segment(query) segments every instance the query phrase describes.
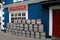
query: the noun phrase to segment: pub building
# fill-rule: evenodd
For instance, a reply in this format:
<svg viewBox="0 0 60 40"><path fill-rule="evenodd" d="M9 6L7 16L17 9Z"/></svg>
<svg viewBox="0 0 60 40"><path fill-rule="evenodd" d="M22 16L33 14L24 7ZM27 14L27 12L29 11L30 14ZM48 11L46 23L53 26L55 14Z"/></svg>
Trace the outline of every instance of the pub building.
<svg viewBox="0 0 60 40"><path fill-rule="evenodd" d="M5 30L6 28L6 24L9 23L13 22L13 20L14 20L17 19L15 20L20 19L41 19L43 24L44 24L44 32L46 32L46 36L53 36L60 37L60 31L59 33L60 27L60 8L59 4L60 6L60 1L58 0L23 0L19 1L7 0L3 0L4 4L3 5L4 10L3 8L4 14L3 16L4 18L3 22L4 20L4 25L3 26Z"/></svg>

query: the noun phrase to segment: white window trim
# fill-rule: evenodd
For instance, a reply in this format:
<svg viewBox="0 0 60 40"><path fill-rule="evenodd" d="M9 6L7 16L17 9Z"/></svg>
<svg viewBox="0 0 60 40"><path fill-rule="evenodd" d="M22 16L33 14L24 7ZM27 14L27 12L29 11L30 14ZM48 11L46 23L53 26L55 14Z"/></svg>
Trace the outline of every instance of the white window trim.
<svg viewBox="0 0 60 40"><path fill-rule="evenodd" d="M28 19L28 9L26 12L26 19Z"/></svg>
<svg viewBox="0 0 60 40"><path fill-rule="evenodd" d="M28 10L24 10L26 11L21 11L9 12L9 23L11 23L11 14L14 13L26 12L26 19L28 19Z"/></svg>
<svg viewBox="0 0 60 40"><path fill-rule="evenodd" d="M23 0L13 0L14 4L16 2L22 1L23 3Z"/></svg>
<svg viewBox="0 0 60 40"><path fill-rule="evenodd" d="M53 29L52 31L53 27L53 14L52 9L60 9L60 6L59 5L55 6L49 7L49 35L52 36L52 33Z"/></svg>

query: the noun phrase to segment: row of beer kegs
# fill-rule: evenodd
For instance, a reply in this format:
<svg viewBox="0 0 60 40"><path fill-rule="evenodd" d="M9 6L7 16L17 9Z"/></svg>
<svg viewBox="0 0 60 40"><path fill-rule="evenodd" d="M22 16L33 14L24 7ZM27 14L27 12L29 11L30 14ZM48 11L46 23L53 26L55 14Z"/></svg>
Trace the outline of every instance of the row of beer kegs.
<svg viewBox="0 0 60 40"><path fill-rule="evenodd" d="M31 19L25 20L27 19L20 20L22 19L16 19L18 20L13 20L15 21L10 23L17 23L28 24L41 24L41 22L42 24L41 19Z"/></svg>
<svg viewBox="0 0 60 40"><path fill-rule="evenodd" d="M26 37L37 38L41 38L39 39L44 38L45 40L45 35L46 35L44 31L44 26L41 21L40 19L38 20L18 20L21 22L17 23L16 22L12 23L7 23L7 33L14 34L14 35L18 35Z"/></svg>

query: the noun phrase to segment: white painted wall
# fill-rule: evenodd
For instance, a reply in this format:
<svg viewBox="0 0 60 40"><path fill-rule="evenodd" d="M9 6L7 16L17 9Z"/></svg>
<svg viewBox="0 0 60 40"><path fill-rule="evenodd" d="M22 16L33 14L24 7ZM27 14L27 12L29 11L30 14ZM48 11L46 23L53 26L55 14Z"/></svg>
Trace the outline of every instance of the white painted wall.
<svg viewBox="0 0 60 40"><path fill-rule="evenodd" d="M3 28L4 22L3 21L4 19L3 14L4 14L2 6L3 6L0 2L1 7L0 12L1 21L1 25L0 29L3 30L4 30L4 26Z"/></svg>
<svg viewBox="0 0 60 40"><path fill-rule="evenodd" d="M22 1L23 3L23 0L13 0L14 4L16 2Z"/></svg>

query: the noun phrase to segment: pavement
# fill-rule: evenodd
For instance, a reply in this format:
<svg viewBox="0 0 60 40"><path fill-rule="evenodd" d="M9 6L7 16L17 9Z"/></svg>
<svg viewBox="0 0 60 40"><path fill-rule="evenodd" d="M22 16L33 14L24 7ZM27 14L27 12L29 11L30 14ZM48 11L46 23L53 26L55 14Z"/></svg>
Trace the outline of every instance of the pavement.
<svg viewBox="0 0 60 40"><path fill-rule="evenodd" d="M12 35L2 32L0 32L0 40L23 40L25 38L21 37Z"/></svg>
<svg viewBox="0 0 60 40"><path fill-rule="evenodd" d="M52 40L50 39L43 39L31 38L23 36L19 36L6 33L5 33L1 31L0 32L0 40Z"/></svg>
<svg viewBox="0 0 60 40"><path fill-rule="evenodd" d="M38 39L28 38L21 36L17 36L6 33L0 31L0 40L36 40Z"/></svg>

